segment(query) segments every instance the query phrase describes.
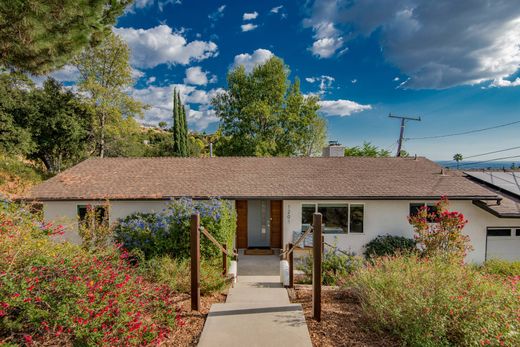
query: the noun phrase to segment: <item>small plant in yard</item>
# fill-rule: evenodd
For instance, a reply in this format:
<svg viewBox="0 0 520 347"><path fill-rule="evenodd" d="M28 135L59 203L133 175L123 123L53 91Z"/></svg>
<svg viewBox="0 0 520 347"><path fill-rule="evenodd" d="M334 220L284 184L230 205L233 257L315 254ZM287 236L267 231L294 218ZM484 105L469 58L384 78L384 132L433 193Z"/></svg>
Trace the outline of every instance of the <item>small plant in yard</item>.
<svg viewBox="0 0 520 347"><path fill-rule="evenodd" d="M344 277L354 272L363 266L363 259L354 255L348 255L330 250L324 253L322 263L322 280L324 285L337 285L343 282ZM312 279L313 256L309 256L304 258L302 263L296 268L304 272L304 277L303 281L306 283L311 283Z"/></svg>
<svg viewBox="0 0 520 347"><path fill-rule="evenodd" d="M479 269L485 273L504 276L515 277L515 276L520 278L520 261L508 261L500 259L490 259L485 262Z"/></svg>
<svg viewBox="0 0 520 347"><path fill-rule="evenodd" d="M472 267L455 262L447 261L445 257L434 257L426 258L415 255L410 256L384 257L374 259L374 263L355 272L350 278L349 284L360 298L364 314L376 329L388 331L400 337L405 345L418 346L520 346L520 322L517 317L520 308L518 279L493 276L484 274Z"/></svg>
<svg viewBox="0 0 520 347"><path fill-rule="evenodd" d="M416 251L416 244L414 240L400 236L386 235L380 235L366 244L364 254L365 258L368 259L375 257L392 255L401 254L407 254Z"/></svg>
<svg viewBox="0 0 520 347"><path fill-rule="evenodd" d="M467 222L463 214L455 211L448 211L448 199L444 197L436 204L436 208L429 212L426 206L422 207L416 215L412 215L408 217L409 223L413 226L415 233L414 238L420 249L423 256L427 257L436 256L440 256L454 258L462 260L466 255L468 251L473 250L468 236L463 234L462 231Z"/></svg>
<svg viewBox="0 0 520 347"><path fill-rule="evenodd" d="M165 340L176 324L184 324L176 314L173 291L170 286L152 281L139 275L138 270L126 261L128 254L113 246L98 248L94 254L84 248L67 243L55 243L48 236L62 232L61 228L39 222L28 212L15 204L3 200L0 204L0 344L51 345L156 345Z"/></svg>
<svg viewBox="0 0 520 347"><path fill-rule="evenodd" d="M115 237L117 241L122 243L128 250L140 250L147 259L157 256L167 255L177 258L188 258L190 254L190 218L193 213L199 213L201 218L201 225L207 229L220 243L225 243L230 250L235 236L236 222L236 213L229 202L217 199L213 199L205 201L199 201L183 198L171 202L166 209L159 213L146 214L138 213L129 216L120 221L115 228ZM206 259L210 259L220 255L220 251L207 237L201 237L201 256Z"/></svg>
<svg viewBox="0 0 520 347"><path fill-rule="evenodd" d="M79 222L79 227L78 232L82 240L82 246L88 250L92 250L109 245L113 230L109 223L109 212L110 205L107 203L100 208L97 206L87 205L86 209L86 213L83 220Z"/></svg>

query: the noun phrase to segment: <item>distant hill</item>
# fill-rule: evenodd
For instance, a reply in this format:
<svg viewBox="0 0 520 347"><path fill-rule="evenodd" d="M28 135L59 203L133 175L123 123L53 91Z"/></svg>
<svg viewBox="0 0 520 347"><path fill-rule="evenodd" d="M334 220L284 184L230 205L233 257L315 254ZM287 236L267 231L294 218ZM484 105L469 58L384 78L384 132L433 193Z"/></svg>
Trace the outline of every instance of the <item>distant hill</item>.
<svg viewBox="0 0 520 347"><path fill-rule="evenodd" d="M0 196L4 195L10 198L15 198L24 194L34 185L46 178L42 170L39 168L32 162L24 160L14 157L10 157L0 154Z"/></svg>
<svg viewBox="0 0 520 347"><path fill-rule="evenodd" d="M468 162L462 161L459 164L459 170L486 169L511 169L514 163L516 168L520 168L520 162L506 161L475 163L468 160ZM439 165L453 169L457 169L457 163L452 160L450 161L436 161Z"/></svg>

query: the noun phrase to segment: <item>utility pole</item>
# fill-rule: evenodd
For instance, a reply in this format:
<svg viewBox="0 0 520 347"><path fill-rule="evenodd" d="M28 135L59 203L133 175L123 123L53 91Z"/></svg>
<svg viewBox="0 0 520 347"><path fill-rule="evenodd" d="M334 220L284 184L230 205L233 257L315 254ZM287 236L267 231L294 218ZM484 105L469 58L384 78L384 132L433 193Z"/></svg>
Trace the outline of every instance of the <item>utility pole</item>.
<svg viewBox="0 0 520 347"><path fill-rule="evenodd" d="M397 154L396 152L396 157L401 157L402 141L403 143L405 125L406 121L410 120L417 121L421 121L421 117L413 117L399 116L395 116L390 113L388 117L393 118L401 119L400 132L398 143Z"/></svg>

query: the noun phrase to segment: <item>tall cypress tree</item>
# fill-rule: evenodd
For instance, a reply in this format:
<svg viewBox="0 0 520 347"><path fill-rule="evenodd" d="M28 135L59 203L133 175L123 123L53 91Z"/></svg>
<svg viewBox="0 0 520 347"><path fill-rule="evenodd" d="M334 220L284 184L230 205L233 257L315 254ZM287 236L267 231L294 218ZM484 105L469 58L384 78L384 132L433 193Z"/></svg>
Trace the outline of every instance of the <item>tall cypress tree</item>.
<svg viewBox="0 0 520 347"><path fill-rule="evenodd" d="M188 128L187 121L186 110L184 106L182 106L182 113L181 115L183 127L183 136L185 155L186 157L189 156L188 137Z"/></svg>
<svg viewBox="0 0 520 347"><path fill-rule="evenodd" d="M176 156L182 156L181 149L181 144L180 123L180 116L178 110L179 110L178 103L178 98L177 91L178 90L174 89L173 100L173 135L174 139L173 144L173 151Z"/></svg>

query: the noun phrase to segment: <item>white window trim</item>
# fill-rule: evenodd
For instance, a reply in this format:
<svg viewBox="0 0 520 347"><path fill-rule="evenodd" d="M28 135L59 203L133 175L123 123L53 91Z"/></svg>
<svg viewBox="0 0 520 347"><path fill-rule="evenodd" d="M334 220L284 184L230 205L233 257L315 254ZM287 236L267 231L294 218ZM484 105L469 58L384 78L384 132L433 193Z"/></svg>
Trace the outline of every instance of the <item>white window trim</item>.
<svg viewBox="0 0 520 347"><path fill-rule="evenodd" d="M366 206L366 202L360 202L338 201L333 201L325 200L320 202L312 201L305 201L300 203L300 213L303 209L303 205L315 205L315 213L319 212L318 211L318 204L343 204L347 205L348 212L347 221L348 226L347 227L347 232L337 233L323 234L326 235L364 235L365 233ZM351 210L350 212L351 205L363 205L363 230L361 233L355 232L351 232L350 227L350 220ZM299 223L302 224L301 218Z"/></svg>

